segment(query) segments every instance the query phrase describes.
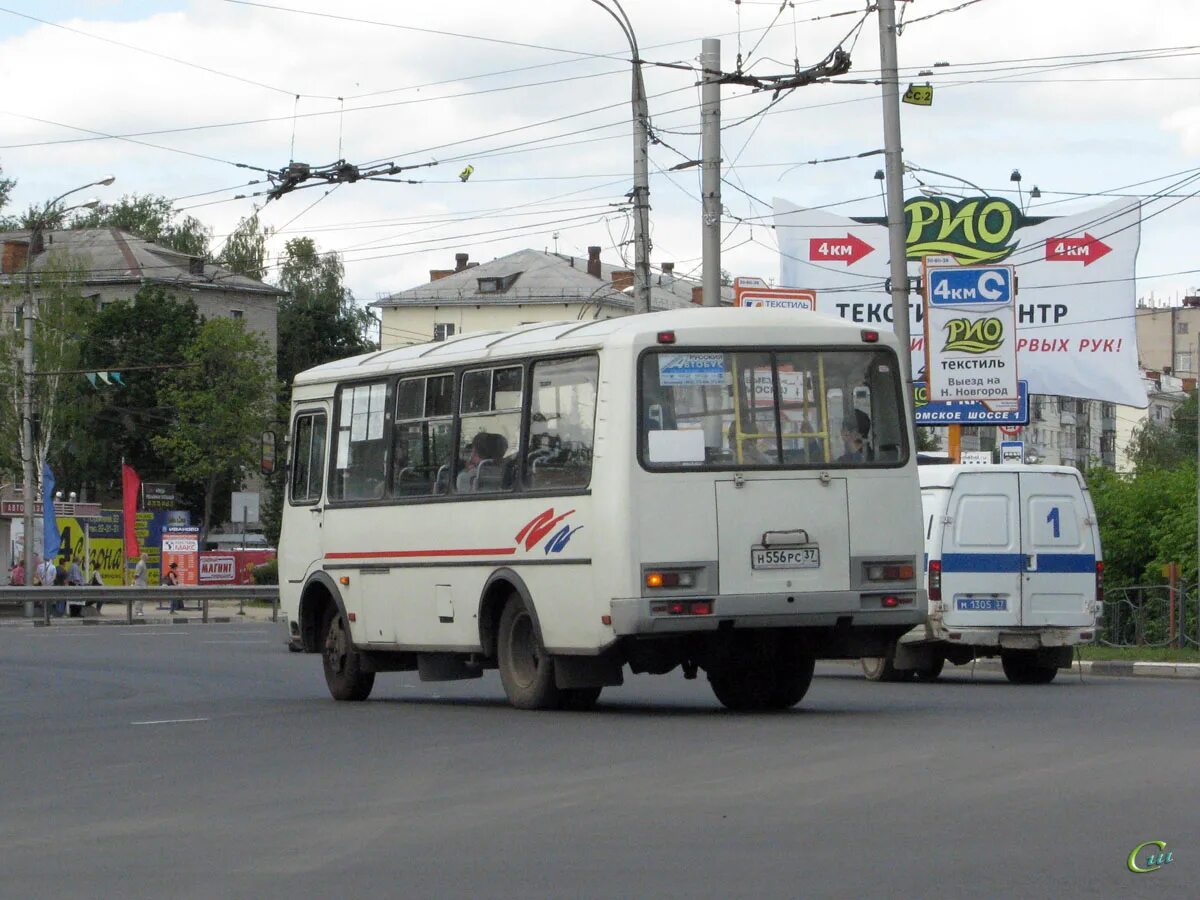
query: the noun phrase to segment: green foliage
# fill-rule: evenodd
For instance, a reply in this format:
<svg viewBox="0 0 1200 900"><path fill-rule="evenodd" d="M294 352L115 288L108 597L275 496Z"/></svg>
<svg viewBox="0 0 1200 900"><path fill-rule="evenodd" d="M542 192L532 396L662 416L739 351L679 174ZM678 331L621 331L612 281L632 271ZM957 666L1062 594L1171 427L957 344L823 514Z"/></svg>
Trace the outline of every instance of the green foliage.
<svg viewBox="0 0 1200 900"><path fill-rule="evenodd" d="M178 478L200 482L205 486L201 530L206 535L212 520L216 493L223 477L238 481L258 465L261 434L271 421L274 383L266 343L246 330L241 320L215 319L203 322L195 341L183 353L190 367L176 370L165 380L160 396L174 410L175 422L167 432L153 437L153 446L174 467Z"/></svg>
<svg viewBox="0 0 1200 900"><path fill-rule="evenodd" d="M934 451L942 449L939 434L934 428L928 427L916 427L916 442L918 451Z"/></svg>
<svg viewBox="0 0 1200 900"><path fill-rule="evenodd" d="M255 566L252 572L253 580L256 585L276 585L279 583L278 578L278 559L272 559L265 563Z"/></svg>
<svg viewBox="0 0 1200 900"><path fill-rule="evenodd" d="M166 432L174 419L173 410L161 394L172 369L128 371L128 366L176 366L185 362L185 349L195 341L202 322L191 299L178 300L161 286L143 286L131 299L110 303L94 314L82 352L81 369L121 372L125 387L93 387L83 376L74 379L82 421L67 445L80 470L79 481L111 492L118 476L122 457L144 477L174 480L170 465L153 445L153 438Z"/></svg>
<svg viewBox="0 0 1200 900"><path fill-rule="evenodd" d="M104 204L95 209L78 213L71 219L69 227L76 229L112 226L129 231L140 237L192 256L207 257L211 232L202 222L191 216L179 217L169 199L160 196L131 194L123 197L114 204Z"/></svg>
<svg viewBox="0 0 1200 900"><path fill-rule="evenodd" d="M1147 468L1170 468L1189 462L1194 465L1197 458L1197 394L1194 390L1189 398L1175 410L1170 423L1166 427L1148 420L1135 431L1130 444L1129 454L1138 472Z"/></svg>
<svg viewBox="0 0 1200 900"><path fill-rule="evenodd" d="M335 253L320 254L313 240L305 237L288 240L281 261L279 286L290 293L279 303L277 376L287 389L298 372L329 361L368 352L376 347L368 336L372 316L365 310L357 306L351 293L343 284L344 268Z"/></svg>
<svg viewBox="0 0 1200 900"><path fill-rule="evenodd" d="M249 217L242 219L228 238L216 260L217 264L235 273L260 280L266 276L266 243L270 233L269 229L261 226L257 212Z"/></svg>
<svg viewBox="0 0 1200 900"><path fill-rule="evenodd" d="M1172 468L1150 467L1131 476L1123 476L1102 467L1094 467L1086 474L1100 525L1107 587L1163 584L1162 566L1169 562L1178 562L1183 583L1196 583L1197 471L1195 464L1185 464Z"/></svg>

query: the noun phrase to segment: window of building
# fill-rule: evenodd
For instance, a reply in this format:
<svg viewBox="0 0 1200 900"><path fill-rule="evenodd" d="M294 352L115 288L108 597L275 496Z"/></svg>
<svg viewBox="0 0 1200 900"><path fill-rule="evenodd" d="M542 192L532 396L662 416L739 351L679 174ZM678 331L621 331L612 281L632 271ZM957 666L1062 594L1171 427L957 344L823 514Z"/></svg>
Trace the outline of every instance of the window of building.
<svg viewBox="0 0 1200 900"><path fill-rule="evenodd" d="M384 496L388 437L385 426L387 385L382 382L344 386L338 389L338 426L334 436L334 469L329 488L330 498L334 500L352 500L379 499Z"/></svg>
<svg viewBox="0 0 1200 900"><path fill-rule="evenodd" d="M1180 375L1193 372L1192 363L1192 356L1190 352L1177 352L1175 356L1175 374Z"/></svg>
<svg viewBox="0 0 1200 900"><path fill-rule="evenodd" d="M571 359L541 361L534 364L531 377L530 440L525 465L525 484L532 489L586 487L590 479L598 378L598 358L591 356Z"/></svg>
<svg viewBox="0 0 1200 900"><path fill-rule="evenodd" d="M453 375L445 374L403 379L397 385L392 469L394 495L402 497L448 494L453 453Z"/></svg>
<svg viewBox="0 0 1200 900"><path fill-rule="evenodd" d="M455 480L455 490L459 493L474 493L510 491L516 484L516 464L519 448L524 369L521 365L498 368L475 370L464 373L462 380L460 407L460 451Z"/></svg>
<svg viewBox="0 0 1200 900"><path fill-rule="evenodd" d="M1187 335L1189 332L1188 328L1189 322L1180 320L1176 322L1176 335Z"/></svg>
<svg viewBox="0 0 1200 900"><path fill-rule="evenodd" d="M238 320L243 319L244 315L244 311L240 309L230 309L230 318Z"/></svg>
<svg viewBox="0 0 1200 900"><path fill-rule="evenodd" d="M442 341L452 336L456 333L456 326L451 323L435 323L433 333L433 341Z"/></svg>

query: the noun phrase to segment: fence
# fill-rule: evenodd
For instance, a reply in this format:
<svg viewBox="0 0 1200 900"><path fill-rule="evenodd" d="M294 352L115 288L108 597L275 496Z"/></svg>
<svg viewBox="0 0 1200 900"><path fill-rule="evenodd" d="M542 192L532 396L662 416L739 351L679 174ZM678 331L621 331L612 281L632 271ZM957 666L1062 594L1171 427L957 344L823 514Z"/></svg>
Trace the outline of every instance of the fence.
<svg viewBox="0 0 1200 900"><path fill-rule="evenodd" d="M181 601L185 604L195 604L202 614L202 621L208 622L211 601L268 601L272 603L272 621L278 621L279 601L279 587L274 585L260 586L236 585L237 586L121 587L98 586L88 587L9 587L0 589L0 606L20 606L27 604L38 607L43 621L48 624L52 621L48 614L48 606L62 602L77 603L120 603L125 605L127 622L134 622L134 603Z"/></svg>
<svg viewBox="0 0 1200 900"><path fill-rule="evenodd" d="M1166 585L1117 587L1106 591L1097 642L1103 645L1115 647L1187 647L1200 648L1200 585L1178 586L1173 590Z"/></svg>

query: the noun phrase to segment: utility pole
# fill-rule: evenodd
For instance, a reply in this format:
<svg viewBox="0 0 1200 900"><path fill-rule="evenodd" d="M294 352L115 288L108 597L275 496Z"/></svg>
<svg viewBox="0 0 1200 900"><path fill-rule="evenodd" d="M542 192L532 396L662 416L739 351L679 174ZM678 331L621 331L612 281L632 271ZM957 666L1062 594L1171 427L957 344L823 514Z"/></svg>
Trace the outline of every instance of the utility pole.
<svg viewBox="0 0 1200 900"><path fill-rule="evenodd" d="M23 503L23 539L25 582L27 588L33 585L34 567L34 495L35 476L34 459L34 441L32 428L34 376L34 296L31 272L36 246L41 237L42 222L38 220L31 230L26 262L26 295L23 306L23 351L22 355L23 383L22 415ZM27 601L24 612L26 617L33 618L34 604Z"/></svg>
<svg viewBox="0 0 1200 900"><path fill-rule="evenodd" d="M906 403L911 402L913 376L911 362L909 295L903 188L903 172L895 17L895 0L878 0L885 157L885 167L892 306L894 331L900 345L900 361L907 398Z"/></svg>
<svg viewBox="0 0 1200 900"><path fill-rule="evenodd" d="M633 54L633 95L634 173L633 202L635 254L635 296L634 313L647 313L651 311L648 159L648 108L642 74L642 65L635 42L630 31Z"/></svg>
<svg viewBox="0 0 1200 900"><path fill-rule="evenodd" d="M700 62L703 75L701 116L702 122L702 306L715 307L720 306L721 286L721 150L720 115L721 73L720 40L713 38L703 39Z"/></svg>

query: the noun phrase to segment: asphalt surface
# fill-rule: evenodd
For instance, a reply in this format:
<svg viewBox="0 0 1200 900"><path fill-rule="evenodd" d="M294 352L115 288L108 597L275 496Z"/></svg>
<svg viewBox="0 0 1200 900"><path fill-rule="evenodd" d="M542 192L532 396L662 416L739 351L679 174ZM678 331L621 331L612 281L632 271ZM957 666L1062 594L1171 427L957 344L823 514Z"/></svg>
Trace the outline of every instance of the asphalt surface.
<svg viewBox="0 0 1200 900"><path fill-rule="evenodd" d="M1044 687L1013 687L996 674L949 669L939 684L871 685L847 665L823 664L802 707L784 715L735 715L721 711L702 678L634 676L605 694L593 713L525 713L508 708L494 672L477 681L421 685L413 673L380 675L370 702L336 705L326 694L318 657L288 653L269 624L0 629L0 896L7 897L920 897L1193 897L1200 872L1200 692L1195 681L1068 677ZM1174 861L1149 874L1130 874L1125 861L1136 844L1166 840Z"/></svg>

